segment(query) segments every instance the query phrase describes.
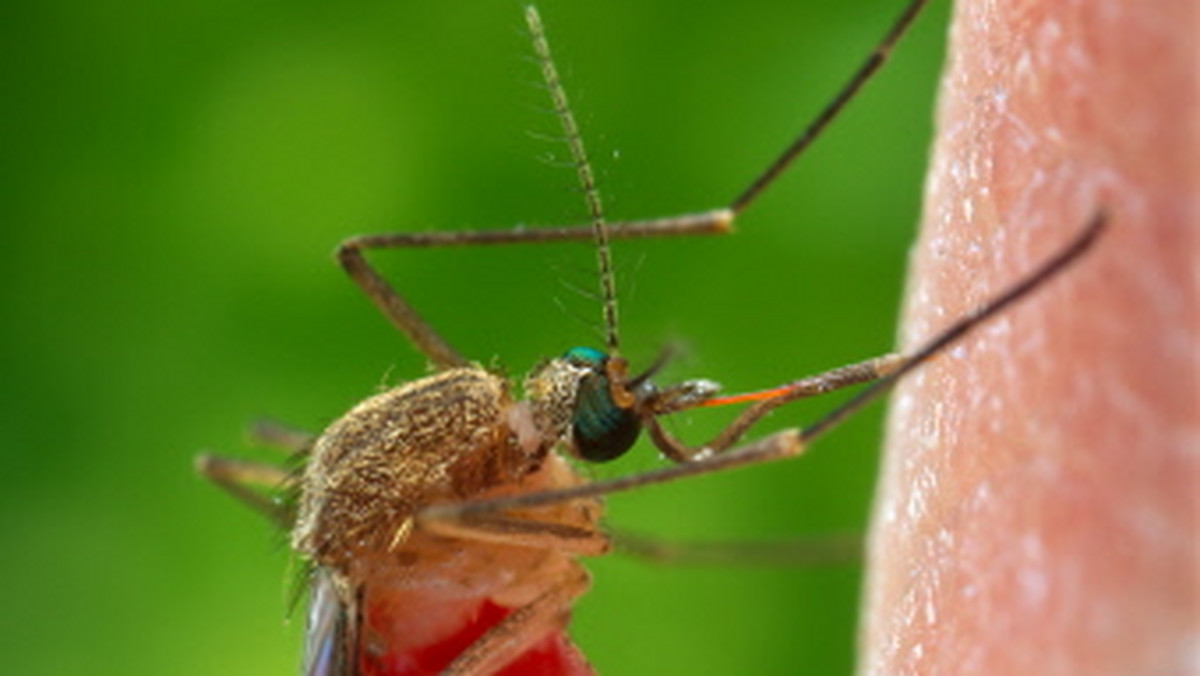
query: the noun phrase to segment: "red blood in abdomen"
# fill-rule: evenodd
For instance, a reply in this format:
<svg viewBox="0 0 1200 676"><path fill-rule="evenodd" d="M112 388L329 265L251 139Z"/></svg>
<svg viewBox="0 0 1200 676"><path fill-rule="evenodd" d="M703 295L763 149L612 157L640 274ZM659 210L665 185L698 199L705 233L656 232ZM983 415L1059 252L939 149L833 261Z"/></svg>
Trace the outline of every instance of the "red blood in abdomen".
<svg viewBox="0 0 1200 676"><path fill-rule="evenodd" d="M385 635L376 634L385 649L381 652L364 649L360 657L360 668L365 676L433 676L440 673L470 646L509 615L513 611L484 599L452 633L425 645L399 650L392 649L405 643L401 638L390 642ZM584 657L562 630L553 632L531 647L497 673L501 676L590 676L594 673ZM372 629L372 618L380 613L387 614L389 609L376 607L367 611L368 637ZM370 645L369 637L364 644Z"/></svg>
<svg viewBox="0 0 1200 676"><path fill-rule="evenodd" d="M571 641L564 631L556 631L545 638L499 672L503 676L594 676L594 672L577 647Z"/></svg>

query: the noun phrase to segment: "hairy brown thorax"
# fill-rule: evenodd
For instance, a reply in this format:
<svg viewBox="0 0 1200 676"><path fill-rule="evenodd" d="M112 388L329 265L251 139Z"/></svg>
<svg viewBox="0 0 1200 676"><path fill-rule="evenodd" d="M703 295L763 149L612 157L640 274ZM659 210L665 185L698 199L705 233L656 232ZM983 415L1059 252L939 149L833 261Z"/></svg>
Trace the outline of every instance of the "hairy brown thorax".
<svg viewBox="0 0 1200 676"><path fill-rule="evenodd" d="M292 537L295 548L323 564L337 566L358 551L394 548L410 526L409 520L418 509L434 502L464 498L527 473L534 459L525 453L504 415L513 404L507 381L480 369L455 369L397 387L365 400L329 426L317 440L305 472L297 522Z"/></svg>

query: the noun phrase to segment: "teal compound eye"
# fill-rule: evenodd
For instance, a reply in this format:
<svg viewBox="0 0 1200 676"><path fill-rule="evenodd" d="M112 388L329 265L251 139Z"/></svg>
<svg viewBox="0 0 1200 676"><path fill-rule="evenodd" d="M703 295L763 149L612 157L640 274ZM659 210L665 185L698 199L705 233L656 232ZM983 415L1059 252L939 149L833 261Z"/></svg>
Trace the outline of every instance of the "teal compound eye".
<svg viewBox="0 0 1200 676"><path fill-rule="evenodd" d="M576 392L575 406L572 416L572 433L575 453L581 458L590 462L607 462L622 456L633 446L641 432L641 421L633 409L620 407L613 401L608 374L605 367L609 357L603 351L586 347L575 347L565 353L564 358L578 366L587 368L589 372L580 379Z"/></svg>
<svg viewBox="0 0 1200 676"><path fill-rule="evenodd" d="M573 347L563 354L563 358L579 366L602 368L607 360L609 356L602 351L591 347Z"/></svg>

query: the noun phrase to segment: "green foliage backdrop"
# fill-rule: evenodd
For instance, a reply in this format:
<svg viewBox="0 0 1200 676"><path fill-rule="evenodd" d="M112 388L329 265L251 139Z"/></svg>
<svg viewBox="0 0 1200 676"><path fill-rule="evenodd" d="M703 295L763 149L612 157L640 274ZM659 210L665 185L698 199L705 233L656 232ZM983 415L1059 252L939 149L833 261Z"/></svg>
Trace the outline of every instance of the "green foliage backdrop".
<svg viewBox="0 0 1200 676"><path fill-rule="evenodd" d="M266 414L316 430L377 386L423 375L424 361L385 323L330 260L333 244L351 233L387 230L482 228L576 222L585 214L571 171L543 160L566 152L534 136L554 132L516 3L173 3L69 2L9 7L4 24L3 227L3 426L0 481L0 632L6 672L25 674L279 674L295 672L302 618L283 622L286 551L264 522L192 474L191 457L201 449L270 459L243 438L246 422ZM662 379L709 376L733 391L759 388L889 350L919 200L947 7L937 2L882 76L815 149L723 239L621 243L616 248L627 354L643 366L669 341L685 347ZM726 3L546 0L541 9L600 175L607 206L613 218L660 215L722 206L782 148L858 64L899 11L899 0ZM603 674L845 673L851 668L861 569L667 568L612 556L594 564L595 588L577 607L572 632ZM401 253L373 257L463 353L522 375L537 359L595 340L598 306L570 287L594 288L592 251L585 245ZM611 520L627 529L686 539L766 538L865 528L877 460L880 412L876 409L800 460L612 499ZM762 432L809 420L833 401L798 404L770 418ZM697 441L729 416L720 410L677 421L678 433ZM658 465L645 444L604 476Z"/></svg>

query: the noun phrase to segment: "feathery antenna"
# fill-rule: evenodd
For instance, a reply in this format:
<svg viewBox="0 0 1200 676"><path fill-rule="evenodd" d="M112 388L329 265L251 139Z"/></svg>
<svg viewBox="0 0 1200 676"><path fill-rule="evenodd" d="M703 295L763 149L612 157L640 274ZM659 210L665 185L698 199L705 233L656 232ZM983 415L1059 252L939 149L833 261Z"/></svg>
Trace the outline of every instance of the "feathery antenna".
<svg viewBox="0 0 1200 676"><path fill-rule="evenodd" d="M611 356L617 356L619 345L617 300L608 231L604 218L601 198L579 129L569 104L567 96L552 58L551 51L539 13L532 4L525 9L525 16L541 71L551 97L554 110L560 121L568 147L582 187L589 212L595 242L605 329L607 350Z"/></svg>

